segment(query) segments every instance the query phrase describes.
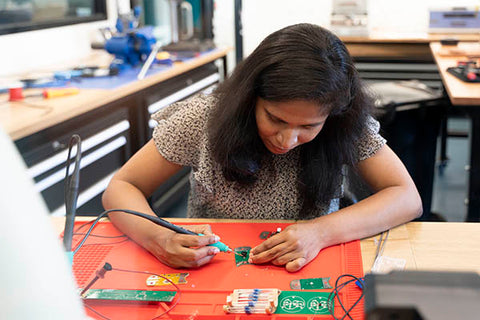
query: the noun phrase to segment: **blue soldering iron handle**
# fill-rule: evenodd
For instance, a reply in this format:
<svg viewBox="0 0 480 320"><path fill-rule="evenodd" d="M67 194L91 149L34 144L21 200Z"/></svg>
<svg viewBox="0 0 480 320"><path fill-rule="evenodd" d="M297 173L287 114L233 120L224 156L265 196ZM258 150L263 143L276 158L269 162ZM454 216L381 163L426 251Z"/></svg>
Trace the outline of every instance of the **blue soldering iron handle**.
<svg viewBox="0 0 480 320"><path fill-rule="evenodd" d="M218 242L211 244L207 245L210 246L216 247L222 252L228 252L232 251L228 246L223 243L219 241ZM205 235L201 233L196 233L194 232L175 225L176 229L177 232L186 234L203 236Z"/></svg>
<svg viewBox="0 0 480 320"><path fill-rule="evenodd" d="M204 234L202 234L196 233L192 231L181 227L161 218L143 214L139 215L157 224L179 233L183 234L196 235L204 236ZM221 242L217 242L208 246L213 246L218 248L221 252L228 252L232 251L229 247Z"/></svg>
<svg viewBox="0 0 480 320"><path fill-rule="evenodd" d="M223 243L219 241L218 242L211 244L207 245L210 246L212 246L217 248L222 252L228 252L232 250L229 247ZM198 235L200 236L204 236L204 234L199 233Z"/></svg>

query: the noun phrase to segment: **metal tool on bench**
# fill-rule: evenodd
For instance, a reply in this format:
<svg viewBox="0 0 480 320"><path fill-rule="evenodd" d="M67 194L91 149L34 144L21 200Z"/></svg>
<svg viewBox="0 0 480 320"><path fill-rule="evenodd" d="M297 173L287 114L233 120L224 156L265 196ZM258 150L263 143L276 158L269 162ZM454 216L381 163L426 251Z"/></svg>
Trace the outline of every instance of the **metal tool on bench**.
<svg viewBox="0 0 480 320"><path fill-rule="evenodd" d="M139 6L135 6L132 13L124 14L119 14L116 24L116 32L106 33L104 29L102 33L106 41L102 44L96 43L91 44L93 49L104 49L115 56L114 60L110 63L110 69L115 68L120 71L134 67L146 61L152 50L157 42L153 34L153 27L149 26L139 28L139 18L142 10Z"/></svg>

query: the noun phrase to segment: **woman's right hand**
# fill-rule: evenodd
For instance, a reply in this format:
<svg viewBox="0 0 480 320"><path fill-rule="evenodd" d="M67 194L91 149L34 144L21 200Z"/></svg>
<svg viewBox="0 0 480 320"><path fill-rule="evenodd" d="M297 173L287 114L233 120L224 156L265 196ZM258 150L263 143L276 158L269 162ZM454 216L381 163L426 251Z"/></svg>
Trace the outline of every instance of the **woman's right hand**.
<svg viewBox="0 0 480 320"><path fill-rule="evenodd" d="M194 232L204 234L204 236L181 234L175 232L168 229L158 233L150 239L149 243L144 247L153 254L158 260L167 265L174 268L197 268L210 262L215 255L219 252L219 249L208 245L219 241L219 237L212 234L211 230L209 225L194 225L190 226L181 226Z"/></svg>

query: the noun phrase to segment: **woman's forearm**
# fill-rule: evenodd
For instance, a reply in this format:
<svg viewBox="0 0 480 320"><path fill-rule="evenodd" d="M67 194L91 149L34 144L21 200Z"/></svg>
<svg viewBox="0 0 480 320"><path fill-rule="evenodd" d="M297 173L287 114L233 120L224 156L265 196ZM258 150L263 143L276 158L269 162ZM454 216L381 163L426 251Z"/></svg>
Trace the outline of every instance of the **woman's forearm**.
<svg viewBox="0 0 480 320"><path fill-rule="evenodd" d="M371 236L412 220L420 216L422 212L421 200L414 186L393 186L384 189L361 201L355 204L328 215L317 218L312 221L317 225L322 243L321 247L325 247Z"/></svg>
<svg viewBox="0 0 480 320"><path fill-rule="evenodd" d="M105 209L128 209L137 211L154 216L155 215L142 192L130 183L120 180L112 180L102 198L103 205ZM109 217L113 224L120 230L133 240L142 246L148 249L148 245L154 237L158 239L162 233L171 233L172 231L158 226L147 220L130 214L119 212L111 212Z"/></svg>

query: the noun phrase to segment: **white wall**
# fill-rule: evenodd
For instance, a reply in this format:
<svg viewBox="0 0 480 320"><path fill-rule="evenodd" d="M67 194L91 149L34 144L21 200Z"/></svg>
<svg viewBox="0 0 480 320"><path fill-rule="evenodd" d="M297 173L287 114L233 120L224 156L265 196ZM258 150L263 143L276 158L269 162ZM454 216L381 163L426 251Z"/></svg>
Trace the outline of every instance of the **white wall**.
<svg viewBox="0 0 480 320"><path fill-rule="evenodd" d="M215 0L215 9L213 23L214 34L215 44L223 46L228 46L232 48L232 50L227 56L227 64L229 72L233 71L233 69L236 63L235 54L235 32L234 9L234 0Z"/></svg>
<svg viewBox="0 0 480 320"><path fill-rule="evenodd" d="M48 68L59 64L63 64L86 57L91 51L90 45L92 40L99 36L97 28L109 26L114 26L117 15L117 11L116 0L107 0L107 8L108 20L42 30L10 34L0 36L0 77L26 73L33 70L37 71L43 68ZM124 12L129 1L120 0L120 11Z"/></svg>
<svg viewBox="0 0 480 320"><path fill-rule="evenodd" d="M429 16L428 11L430 7L476 6L480 5L480 0L400 0L369 0L368 10L371 24L370 28L375 31L382 30L389 32L405 32L407 33L424 32L428 31Z"/></svg>
<svg viewBox="0 0 480 320"><path fill-rule="evenodd" d="M281 28L289 25L303 22L319 24L324 26L328 24L331 11L331 0L297 0L293 1L289 0L243 0L243 10L242 14L243 30L244 57L250 54L263 39L271 33Z"/></svg>
<svg viewBox="0 0 480 320"><path fill-rule="evenodd" d="M252 52L262 39L272 32L288 25L303 22L315 23L328 28L332 4L332 0L243 0L243 23L244 57ZM412 33L427 32L428 24L428 8L432 6L438 7L443 6L480 5L480 0L367 0L369 13L369 29L373 31L381 31L397 33Z"/></svg>
<svg viewBox="0 0 480 320"><path fill-rule="evenodd" d="M108 21L99 22L0 36L0 77L18 74L46 69L85 57L91 52L90 45L92 39L99 36L97 28L107 26L114 26L117 13L116 0L107 0L107 5L109 17ZM332 0L243 0L243 10L242 14L243 26L244 56L248 55L268 34L285 26L296 23L305 22L315 23L329 28L330 15L332 4ZM367 0L369 11L369 28L374 31L381 31L399 33L427 32L429 6L480 5L480 0ZM235 43L234 30L234 0L215 0L214 26L215 38L216 43L233 47ZM233 50L228 56L229 71L233 69L235 62L235 55ZM129 0L119 0L121 13L128 9Z"/></svg>

